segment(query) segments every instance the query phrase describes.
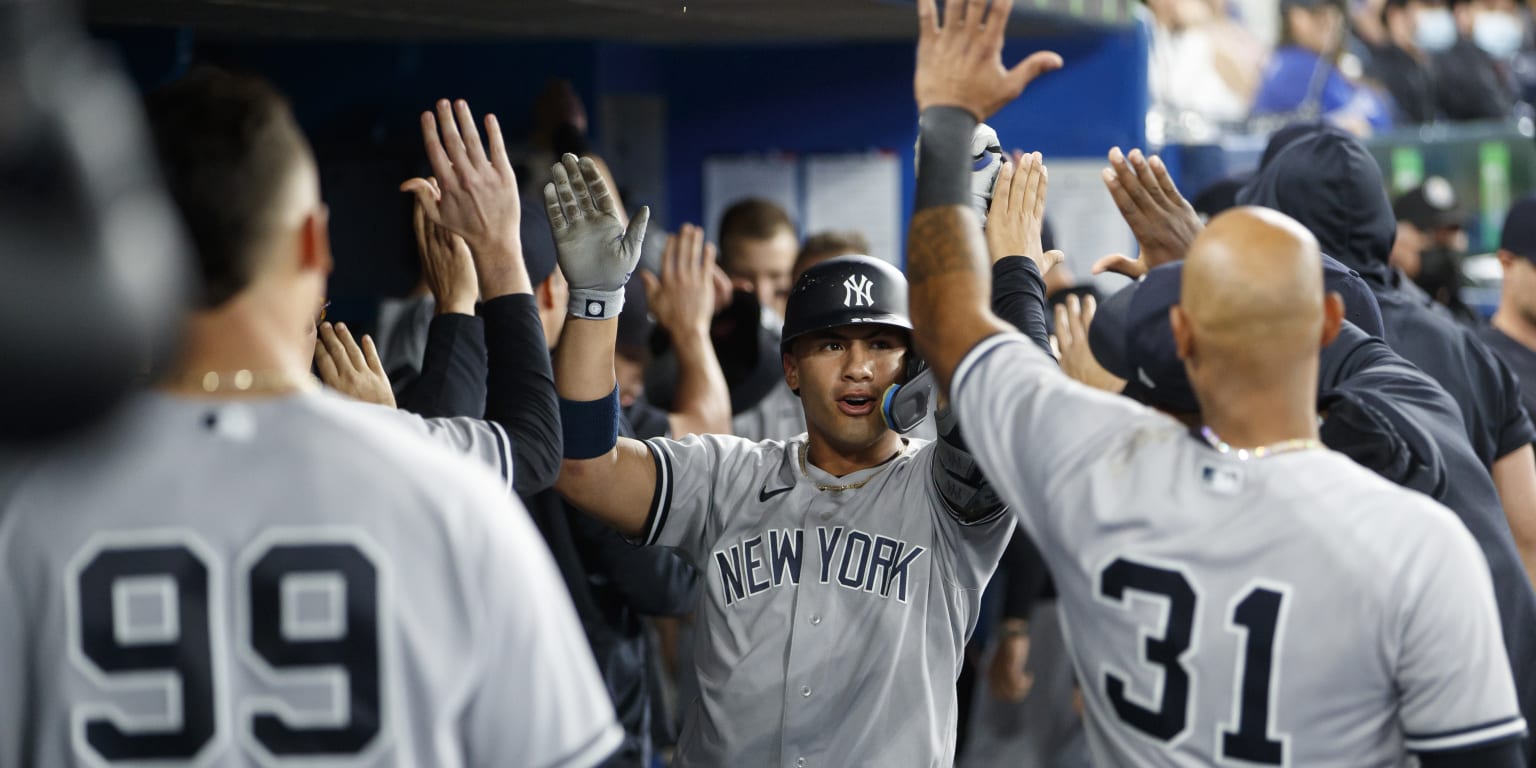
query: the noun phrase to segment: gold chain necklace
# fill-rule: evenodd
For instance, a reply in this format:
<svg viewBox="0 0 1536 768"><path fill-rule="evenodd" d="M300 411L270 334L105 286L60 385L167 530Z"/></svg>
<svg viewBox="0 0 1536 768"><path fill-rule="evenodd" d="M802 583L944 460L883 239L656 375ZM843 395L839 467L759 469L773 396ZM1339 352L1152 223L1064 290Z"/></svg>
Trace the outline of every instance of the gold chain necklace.
<svg viewBox="0 0 1536 768"><path fill-rule="evenodd" d="M1251 449L1235 449L1223 440L1208 426L1202 426L1201 434L1208 444L1220 453L1234 455L1240 461L1259 459L1286 453L1322 448L1323 444L1319 440L1311 438L1303 439L1299 438L1289 439L1266 446L1261 446Z"/></svg>
<svg viewBox="0 0 1536 768"><path fill-rule="evenodd" d="M880 471L875 472L863 480L845 485L825 485L818 483L810 477L807 461L808 444L802 443L798 451L799 465L803 475L812 482L819 491L827 491L836 492L859 489L865 486L881 474L889 467L894 459L902 454L906 449L905 443L895 456L880 465Z"/></svg>
<svg viewBox="0 0 1536 768"><path fill-rule="evenodd" d="M300 375L278 371L255 371L248 369L239 369L234 371L207 371L200 374L187 374L174 380L174 385L197 389L208 394L233 391L250 394L284 391L307 388L318 383L314 376L307 373Z"/></svg>

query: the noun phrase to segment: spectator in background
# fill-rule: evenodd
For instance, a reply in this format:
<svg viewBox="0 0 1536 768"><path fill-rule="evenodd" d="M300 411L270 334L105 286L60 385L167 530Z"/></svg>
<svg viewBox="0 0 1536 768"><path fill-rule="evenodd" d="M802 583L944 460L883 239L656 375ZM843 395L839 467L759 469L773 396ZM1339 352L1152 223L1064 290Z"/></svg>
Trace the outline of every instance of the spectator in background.
<svg viewBox="0 0 1536 768"><path fill-rule="evenodd" d="M1347 23L1343 0L1280 0L1281 44L1271 57L1253 108L1254 117L1292 114L1304 117L1320 116L1358 136L1389 129L1392 125L1390 111L1383 99L1372 90L1347 76L1340 69Z"/></svg>
<svg viewBox="0 0 1536 768"><path fill-rule="evenodd" d="M1519 200L1509 211L1505 222L1497 255L1504 272L1500 304L1489 326L1479 330L1479 336L1515 373L1519 380L1522 402L1528 412L1536 413L1536 195Z"/></svg>
<svg viewBox="0 0 1536 768"><path fill-rule="evenodd" d="M1440 115L1431 58L1455 46L1457 35L1455 20L1444 0L1387 0L1381 8L1380 17L1385 33L1384 44L1373 48L1367 75L1387 89L1395 104L1394 119L1399 124L1420 124L1434 121Z"/></svg>
<svg viewBox="0 0 1536 768"><path fill-rule="evenodd" d="M1454 318L1465 323L1478 324L1477 314L1460 299L1460 290L1464 282L1461 269L1469 245L1454 189L1446 179L1432 175L1420 186L1398 197L1392 205L1397 222L1397 236L1390 258L1390 265L1400 270L1431 298L1448 309Z"/></svg>
<svg viewBox="0 0 1536 768"><path fill-rule="evenodd" d="M1194 113L1212 122L1238 123L1248 115L1263 69L1263 48L1248 31L1228 15L1226 0L1146 0L1156 22L1153 31L1149 77L1154 105L1172 114Z"/></svg>
<svg viewBox="0 0 1536 768"><path fill-rule="evenodd" d="M1445 115L1453 121L1504 119L1511 117L1518 102L1518 93L1511 64L1525 42L1525 17L1514 0L1450 0L1460 38L1456 44L1434 59L1437 70L1437 99Z"/></svg>
<svg viewBox="0 0 1536 768"><path fill-rule="evenodd" d="M764 310L763 324L777 334L782 325L786 305L792 283L792 272L799 247L795 226L786 212L774 203L759 199L747 199L734 204L723 214L718 232L720 247L720 265L737 288L755 295Z"/></svg>

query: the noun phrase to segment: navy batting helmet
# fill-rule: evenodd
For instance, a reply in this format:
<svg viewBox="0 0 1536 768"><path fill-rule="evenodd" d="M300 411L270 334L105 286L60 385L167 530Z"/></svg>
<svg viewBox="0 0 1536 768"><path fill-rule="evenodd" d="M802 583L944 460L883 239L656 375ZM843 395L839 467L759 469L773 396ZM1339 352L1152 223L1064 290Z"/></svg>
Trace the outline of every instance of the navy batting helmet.
<svg viewBox="0 0 1536 768"><path fill-rule="evenodd" d="M809 333L847 325L871 324L895 327L910 331L912 327L908 314L908 285L903 274L888 263L868 256L852 255L833 258L807 269L796 282L788 299L780 349L788 353L794 339Z"/></svg>

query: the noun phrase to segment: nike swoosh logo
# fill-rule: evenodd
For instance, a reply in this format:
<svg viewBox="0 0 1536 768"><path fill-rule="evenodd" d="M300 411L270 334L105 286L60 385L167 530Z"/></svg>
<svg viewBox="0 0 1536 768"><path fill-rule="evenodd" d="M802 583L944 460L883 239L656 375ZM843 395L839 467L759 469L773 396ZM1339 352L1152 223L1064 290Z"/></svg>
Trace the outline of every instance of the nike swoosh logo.
<svg viewBox="0 0 1536 768"><path fill-rule="evenodd" d="M766 502L775 497L793 490L794 485L769 491L766 485L760 490L760 502Z"/></svg>

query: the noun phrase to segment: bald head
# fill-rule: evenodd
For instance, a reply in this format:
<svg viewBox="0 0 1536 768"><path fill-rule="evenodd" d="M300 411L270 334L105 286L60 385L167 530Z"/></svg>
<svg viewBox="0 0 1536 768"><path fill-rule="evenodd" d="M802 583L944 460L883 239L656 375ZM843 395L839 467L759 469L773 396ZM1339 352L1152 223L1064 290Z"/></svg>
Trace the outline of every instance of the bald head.
<svg viewBox="0 0 1536 768"><path fill-rule="evenodd" d="M1316 238L1295 220L1272 210L1246 207L1233 209L1213 219L1191 247L1182 271L1181 304L1173 309L1176 342L1202 404L1225 388L1278 385L1291 380L1310 392L1315 390L1315 367L1319 349L1337 332L1343 308L1337 297L1325 297L1321 258Z"/></svg>

